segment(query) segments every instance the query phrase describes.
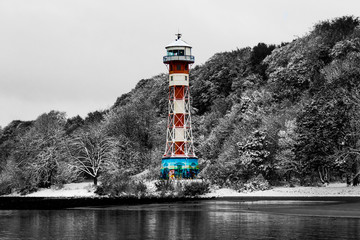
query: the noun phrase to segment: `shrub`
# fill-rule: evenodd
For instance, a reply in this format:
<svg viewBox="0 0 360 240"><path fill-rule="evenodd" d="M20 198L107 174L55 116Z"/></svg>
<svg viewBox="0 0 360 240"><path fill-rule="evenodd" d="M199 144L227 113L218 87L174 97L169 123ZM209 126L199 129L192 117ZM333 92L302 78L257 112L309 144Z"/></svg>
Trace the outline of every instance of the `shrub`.
<svg viewBox="0 0 360 240"><path fill-rule="evenodd" d="M210 183L209 183L205 181L189 181L183 185L183 195L186 196L197 196L202 195L209 192L210 190Z"/></svg>
<svg viewBox="0 0 360 240"><path fill-rule="evenodd" d="M0 195L10 194L13 190L17 189L18 185L18 180L17 178L19 174L18 173L19 170L13 162L8 162L3 170L0 175Z"/></svg>
<svg viewBox="0 0 360 240"><path fill-rule="evenodd" d="M26 169L26 170L19 173L19 178L20 194L23 195L29 194L38 190L38 188L40 180L40 176L39 176L33 171Z"/></svg>
<svg viewBox="0 0 360 240"><path fill-rule="evenodd" d="M95 192L96 193L100 195L118 196L122 194L123 193L129 192L131 187L131 180L129 176L130 175L123 171L118 170L112 173L103 173L103 174L100 179L101 183L97 188Z"/></svg>
<svg viewBox="0 0 360 240"><path fill-rule="evenodd" d="M174 191L175 188L173 182L170 180L159 180L155 182L156 191L165 192L170 191Z"/></svg>
<svg viewBox="0 0 360 240"><path fill-rule="evenodd" d="M145 195L147 191L147 187L144 183L143 181L133 181L132 185L134 186L133 188L135 192L134 193L136 196L141 197L145 196Z"/></svg>
<svg viewBox="0 0 360 240"><path fill-rule="evenodd" d="M226 185L226 183L230 181L230 177L232 176L235 171L233 170L235 169L234 165L230 163L223 164L215 163L217 164L212 164L207 167L206 170L202 171L200 176L210 181L211 183L212 184L222 186Z"/></svg>
<svg viewBox="0 0 360 240"><path fill-rule="evenodd" d="M187 197L198 196L206 193L210 191L210 183L205 181L196 181L192 180L186 181L181 181L161 180L157 180L159 181L155 182L156 191L160 192L160 196L162 197L166 196L170 197L174 196L181 197Z"/></svg>
<svg viewBox="0 0 360 240"><path fill-rule="evenodd" d="M127 172L119 171L115 174L104 174L101 179L101 184L97 188L95 192L100 195L118 196L125 195L133 195L139 197L145 196L147 190L147 186L142 181L132 180Z"/></svg>
<svg viewBox="0 0 360 240"><path fill-rule="evenodd" d="M4 195L9 194L12 192L12 183L11 179L5 176L1 175L0 178L0 195Z"/></svg>
<svg viewBox="0 0 360 240"><path fill-rule="evenodd" d="M259 175L255 177L250 179L246 182L245 183L241 182L234 183L231 187L240 192L246 191L250 192L255 191L263 191L269 189L270 189L270 185L268 181L260 174Z"/></svg>

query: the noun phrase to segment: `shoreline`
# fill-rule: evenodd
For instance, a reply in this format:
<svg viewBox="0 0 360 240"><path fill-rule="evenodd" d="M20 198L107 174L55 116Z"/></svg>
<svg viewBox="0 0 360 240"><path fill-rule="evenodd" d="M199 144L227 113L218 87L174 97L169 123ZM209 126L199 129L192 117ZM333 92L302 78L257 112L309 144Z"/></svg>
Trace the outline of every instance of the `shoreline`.
<svg viewBox="0 0 360 240"><path fill-rule="evenodd" d="M214 197L148 197L141 198L135 197L118 197L114 198L104 197L22 197L2 196L0 199L0 210L57 210L64 209L94 207L103 208L108 206L131 205L156 204L162 204L181 203L199 201L218 201L241 202L268 201L301 201L324 202L343 202L345 203L360 202L360 196L236 196Z"/></svg>
<svg viewBox="0 0 360 240"><path fill-rule="evenodd" d="M229 188L219 188L215 186L208 193L194 197L161 196L156 190L154 182L146 182L147 186L147 193L141 197L133 195L125 195L116 197L100 196L95 193L95 188L92 184L88 182L65 184L63 188L59 189L52 188L46 189L40 189L36 192L22 196L15 194L0 196L0 209L68 209L72 208L101 207L121 205L131 205L176 203L200 201L220 201L239 202L262 201L311 201L360 202L360 186L354 187L348 187L343 183L333 183L327 186L321 187L274 187L270 189L262 191L244 192L238 192Z"/></svg>
<svg viewBox="0 0 360 240"><path fill-rule="evenodd" d="M144 204L165 203L183 202L188 201L201 200L203 199L197 198L186 198L182 197L176 198L167 198L145 197L141 198L135 197L91 197L26 197L0 196L0 210L55 210L76 208L85 207L102 207L118 205L140 205Z"/></svg>

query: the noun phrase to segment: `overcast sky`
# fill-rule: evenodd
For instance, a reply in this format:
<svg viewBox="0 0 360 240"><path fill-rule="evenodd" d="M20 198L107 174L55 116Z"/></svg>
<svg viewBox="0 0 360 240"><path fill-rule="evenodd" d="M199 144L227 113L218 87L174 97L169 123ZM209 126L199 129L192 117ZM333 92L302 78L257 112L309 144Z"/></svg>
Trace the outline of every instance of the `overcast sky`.
<svg viewBox="0 0 360 240"><path fill-rule="evenodd" d="M175 34L179 29L185 41L192 45L197 64L202 64L215 53L256 45L259 41L276 45L303 36L311 30L312 26L320 21L346 15L360 16L360 0L250 0L246 1L238 0L150 0L18 0L0 0L0 126L4 127L13 120L33 120L42 113L57 110L66 112L68 117L78 115L85 117L88 112L109 108L120 95L131 90L139 80L166 72L166 68L162 62L162 57L165 53L164 47L175 39Z"/></svg>

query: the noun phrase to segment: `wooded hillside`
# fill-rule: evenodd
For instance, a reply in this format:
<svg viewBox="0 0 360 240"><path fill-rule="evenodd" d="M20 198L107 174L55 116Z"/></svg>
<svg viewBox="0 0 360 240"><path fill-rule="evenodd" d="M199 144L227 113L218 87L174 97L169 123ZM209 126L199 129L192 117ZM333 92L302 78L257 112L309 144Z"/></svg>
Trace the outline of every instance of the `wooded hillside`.
<svg viewBox="0 0 360 240"><path fill-rule="evenodd" d="M290 42L277 46L260 43L252 48L248 47L229 52L217 53L204 64L190 70L190 80L193 110L192 116L195 145L200 165L200 177L220 186L226 185L240 190L248 183L256 181L269 183L273 185L285 183L307 185L332 181L345 181L356 186L360 179L360 25L359 18L346 16L316 24L311 32ZM89 113L85 120L78 116L67 119L64 112L53 111L40 115L36 120L28 122L14 121L0 131L0 193L8 193L15 190L25 193L33 191L40 187L62 184L91 176L96 182L98 177L104 182L115 183L123 178L148 170L147 178L158 178L160 171L161 158L165 147L165 134L167 115L167 101L168 81L166 73L151 78L141 80L132 91L119 97L110 109Z"/></svg>

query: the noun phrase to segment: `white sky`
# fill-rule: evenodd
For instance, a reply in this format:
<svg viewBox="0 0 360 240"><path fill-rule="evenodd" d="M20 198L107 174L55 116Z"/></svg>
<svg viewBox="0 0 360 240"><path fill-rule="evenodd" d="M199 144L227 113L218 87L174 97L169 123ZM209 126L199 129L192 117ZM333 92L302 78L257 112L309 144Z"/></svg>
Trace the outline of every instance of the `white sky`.
<svg viewBox="0 0 360 240"><path fill-rule="evenodd" d="M259 42L274 44L289 41L310 31L312 26L322 20L348 15L360 16L360 0L232 0L150 0L0 0L0 126L4 127L13 120L32 120L41 114L53 110L65 111L68 117L78 115L85 117L88 112L109 108L120 95L130 91L141 78L148 78L167 71L162 62L162 56L166 54L164 47L175 39L175 35L179 28L184 40L192 45L197 65L201 64L217 52L229 51L248 46L252 47Z"/></svg>

